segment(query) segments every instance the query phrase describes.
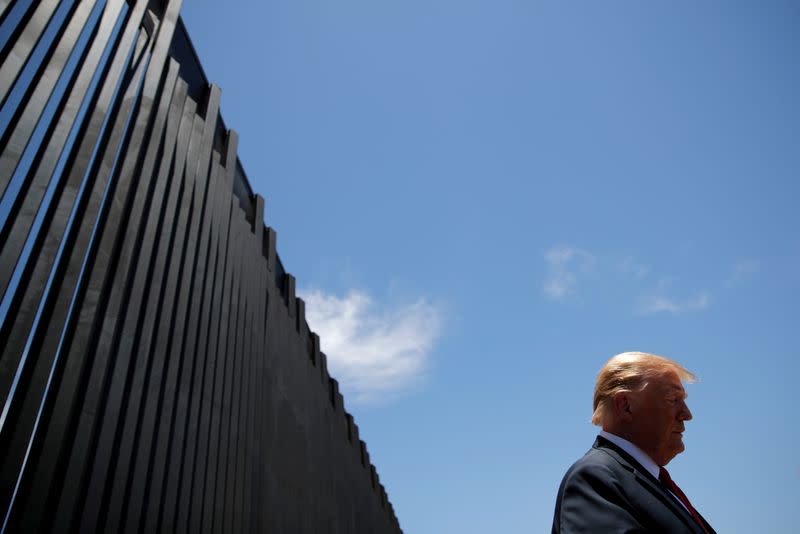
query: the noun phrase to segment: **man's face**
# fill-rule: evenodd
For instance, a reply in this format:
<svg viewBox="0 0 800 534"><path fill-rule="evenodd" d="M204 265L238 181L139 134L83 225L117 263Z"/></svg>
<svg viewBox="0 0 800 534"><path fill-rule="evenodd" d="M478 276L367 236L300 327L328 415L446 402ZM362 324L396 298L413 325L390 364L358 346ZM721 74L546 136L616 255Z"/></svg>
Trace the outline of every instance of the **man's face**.
<svg viewBox="0 0 800 534"><path fill-rule="evenodd" d="M692 419L692 415L685 401L687 395L679 377L674 371L668 371L649 381L645 388L631 397L632 423L638 446L660 465L665 465L685 448L682 438L682 434L685 428L684 421Z"/></svg>

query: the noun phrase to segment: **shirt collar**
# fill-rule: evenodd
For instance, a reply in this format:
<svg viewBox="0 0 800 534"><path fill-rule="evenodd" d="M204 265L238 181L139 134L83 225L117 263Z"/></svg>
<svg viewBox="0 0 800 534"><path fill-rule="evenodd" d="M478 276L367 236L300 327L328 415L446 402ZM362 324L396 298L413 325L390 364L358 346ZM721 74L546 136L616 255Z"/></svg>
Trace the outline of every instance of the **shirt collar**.
<svg viewBox="0 0 800 534"><path fill-rule="evenodd" d="M631 456L647 470L655 479L659 478L660 468L649 456L638 447L629 441L614 434L601 430L599 433L600 436L615 444Z"/></svg>

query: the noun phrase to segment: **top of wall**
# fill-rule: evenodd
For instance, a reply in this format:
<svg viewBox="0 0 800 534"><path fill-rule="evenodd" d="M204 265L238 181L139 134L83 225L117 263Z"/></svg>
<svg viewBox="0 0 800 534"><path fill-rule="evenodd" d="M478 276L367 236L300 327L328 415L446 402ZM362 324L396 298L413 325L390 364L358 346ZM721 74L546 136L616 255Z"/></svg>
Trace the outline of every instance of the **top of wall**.
<svg viewBox="0 0 800 534"><path fill-rule="evenodd" d="M385 490L369 458L365 443L359 439L358 428L350 414L345 411L343 399L338 390L338 382L327 374L326 356L320 352L319 338L309 329L305 319L304 302L294 294L295 278L286 271L275 248L275 232L263 225L263 201L253 190L240 159L237 155L233 192L253 229L262 226L263 245L262 252L274 273L274 281L283 298L290 316L294 316L298 333L304 339L310 360L321 368L325 386L329 388L330 400L335 412L341 414L348 441L357 449L362 466L369 471L372 488L378 495L382 505L389 513L400 532L399 524ZM206 109L206 99L209 93L208 88L210 84L182 19L179 16L170 48L169 55L179 63L179 75L188 85L187 95L197 102L197 110ZM216 125L213 148L219 153L224 154L228 135L228 129L220 112Z"/></svg>
<svg viewBox="0 0 800 534"><path fill-rule="evenodd" d="M170 49L169 55L178 61L180 65L179 75L188 85L188 95L197 102L199 110L205 109L205 100L208 94L207 88L210 84L181 16L179 17ZM236 169L233 190L248 221L255 227L256 202L254 191L248 179L241 161L237 155ZM215 129L214 149L220 153L224 153L227 128L221 113ZM281 277L285 272L279 256L277 255L278 272ZM280 288L280 277L277 282Z"/></svg>

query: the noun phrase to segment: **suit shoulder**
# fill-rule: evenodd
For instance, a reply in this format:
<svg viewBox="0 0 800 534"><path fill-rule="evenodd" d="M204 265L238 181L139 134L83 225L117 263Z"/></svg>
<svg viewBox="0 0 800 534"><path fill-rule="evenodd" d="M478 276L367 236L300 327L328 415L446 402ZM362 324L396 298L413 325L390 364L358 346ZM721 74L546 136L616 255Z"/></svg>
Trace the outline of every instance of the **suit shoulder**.
<svg viewBox="0 0 800 534"><path fill-rule="evenodd" d="M564 477L564 483L568 482L572 479L579 479L600 477L604 479L610 476L615 477L620 472L621 466L611 455L601 449L592 448L586 454L575 462L567 471Z"/></svg>
<svg viewBox="0 0 800 534"><path fill-rule="evenodd" d="M600 532L617 532L640 533L646 532L639 520L629 498L630 483L621 464L604 450L593 448L573 464L566 472L559 488L554 514L552 533Z"/></svg>

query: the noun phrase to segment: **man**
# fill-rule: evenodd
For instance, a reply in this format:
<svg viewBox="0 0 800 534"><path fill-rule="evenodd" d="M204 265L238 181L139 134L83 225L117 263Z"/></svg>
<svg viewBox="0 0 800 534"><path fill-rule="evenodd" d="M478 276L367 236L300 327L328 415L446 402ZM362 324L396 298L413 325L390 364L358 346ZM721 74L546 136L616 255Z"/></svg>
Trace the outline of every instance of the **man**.
<svg viewBox="0 0 800 534"><path fill-rule="evenodd" d="M685 401L687 396L682 381L694 382L694 375L670 359L646 353L630 352L613 356L599 372L595 386L593 423L603 428L592 448L567 471L559 487L552 529L552 533L676 533L715 534L714 530L694 508L689 500L671 479L664 466L684 449L682 434L692 415Z"/></svg>

